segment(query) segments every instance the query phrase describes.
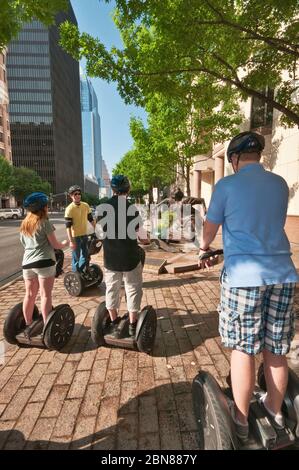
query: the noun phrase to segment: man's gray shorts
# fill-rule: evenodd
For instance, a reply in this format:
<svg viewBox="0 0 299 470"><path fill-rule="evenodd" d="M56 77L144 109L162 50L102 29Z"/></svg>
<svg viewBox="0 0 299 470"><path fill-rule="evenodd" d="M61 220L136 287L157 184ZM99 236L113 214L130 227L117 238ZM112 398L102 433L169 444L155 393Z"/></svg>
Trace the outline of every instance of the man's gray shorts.
<svg viewBox="0 0 299 470"><path fill-rule="evenodd" d="M140 261L137 267L130 271L121 272L111 271L105 268L104 272L105 276L106 292L106 309L118 309L120 304L120 295L122 280L124 280L124 283L127 300L127 308L129 312L137 312L140 310L142 295L142 275L143 267Z"/></svg>

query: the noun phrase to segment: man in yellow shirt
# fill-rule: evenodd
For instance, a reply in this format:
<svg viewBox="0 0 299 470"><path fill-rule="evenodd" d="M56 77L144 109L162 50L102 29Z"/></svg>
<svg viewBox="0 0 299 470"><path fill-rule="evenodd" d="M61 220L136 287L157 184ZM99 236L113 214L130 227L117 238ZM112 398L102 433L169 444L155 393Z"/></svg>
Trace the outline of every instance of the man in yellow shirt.
<svg viewBox="0 0 299 470"><path fill-rule="evenodd" d="M88 239L87 232L87 224L88 220L95 227L95 222L93 219L90 207L87 203L81 201L82 192L80 186L74 185L69 188L68 192L72 200L72 203L68 205L65 211L65 217L67 233L70 247L72 251L72 272L80 271L86 278L88 274L86 270L88 263L88 250L87 243Z"/></svg>

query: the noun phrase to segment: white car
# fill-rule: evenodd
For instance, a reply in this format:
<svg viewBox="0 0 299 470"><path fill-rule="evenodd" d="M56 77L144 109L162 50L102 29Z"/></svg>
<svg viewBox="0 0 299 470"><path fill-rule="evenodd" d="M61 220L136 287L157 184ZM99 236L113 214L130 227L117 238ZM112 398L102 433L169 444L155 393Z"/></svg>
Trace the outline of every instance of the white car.
<svg viewBox="0 0 299 470"><path fill-rule="evenodd" d="M17 219L21 218L22 214L20 209L14 208L15 209L5 208L1 208L0 211L0 220L9 219Z"/></svg>

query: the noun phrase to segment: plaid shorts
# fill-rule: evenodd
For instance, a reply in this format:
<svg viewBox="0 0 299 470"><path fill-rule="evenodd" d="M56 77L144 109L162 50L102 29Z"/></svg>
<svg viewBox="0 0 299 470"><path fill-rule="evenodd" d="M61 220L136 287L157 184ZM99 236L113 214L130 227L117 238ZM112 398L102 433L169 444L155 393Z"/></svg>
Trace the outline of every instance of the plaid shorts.
<svg viewBox="0 0 299 470"><path fill-rule="evenodd" d="M224 270L221 280L221 298L218 310L220 316L219 325L219 329L222 341L226 347L236 349L248 354L253 355L260 353L264 348L276 355L286 355L289 351L291 342L295 333L295 319L292 309L294 297L295 283L287 283L267 286L231 288L226 284L227 275Z"/></svg>

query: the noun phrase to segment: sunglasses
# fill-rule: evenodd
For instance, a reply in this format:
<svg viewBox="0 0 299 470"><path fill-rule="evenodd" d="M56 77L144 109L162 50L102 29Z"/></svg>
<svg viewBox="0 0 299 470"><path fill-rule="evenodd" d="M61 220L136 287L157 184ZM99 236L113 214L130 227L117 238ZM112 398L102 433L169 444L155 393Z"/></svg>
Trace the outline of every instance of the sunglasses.
<svg viewBox="0 0 299 470"><path fill-rule="evenodd" d="M80 192L76 192L72 194L75 196L76 196L80 195L81 197L81 193Z"/></svg>

